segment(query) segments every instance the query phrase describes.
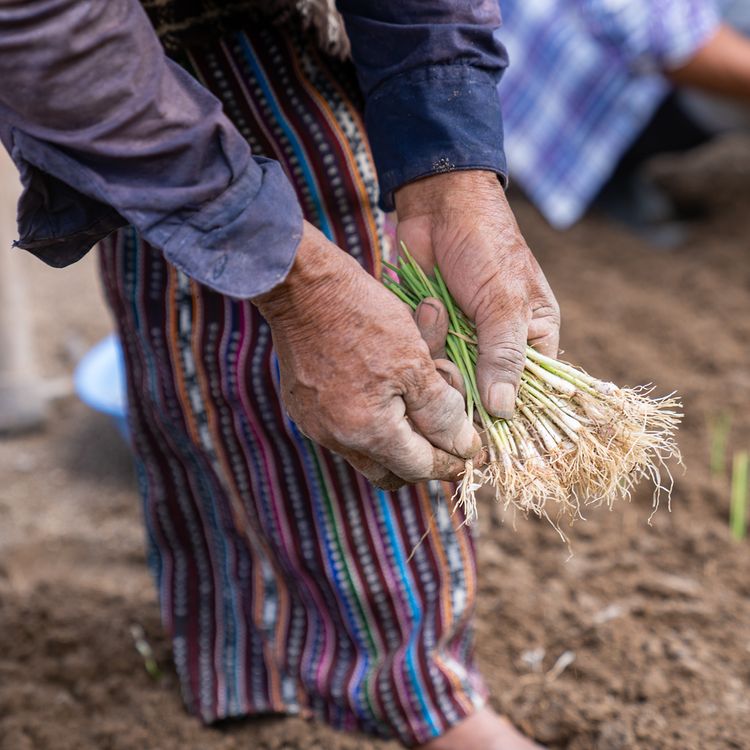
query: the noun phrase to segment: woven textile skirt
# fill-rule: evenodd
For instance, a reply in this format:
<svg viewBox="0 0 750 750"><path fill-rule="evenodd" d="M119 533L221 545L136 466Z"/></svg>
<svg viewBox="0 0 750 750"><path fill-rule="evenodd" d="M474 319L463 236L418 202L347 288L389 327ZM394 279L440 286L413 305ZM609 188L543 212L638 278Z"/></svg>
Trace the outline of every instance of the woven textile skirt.
<svg viewBox="0 0 750 750"><path fill-rule="evenodd" d="M163 620L171 635L176 664L187 706L205 721L270 712L314 716L338 728L397 738L412 746L442 733L484 703L485 690L473 663L471 625L476 589L475 555L471 533L449 512L438 483L388 492L374 488L342 459L311 442L294 427L280 402L277 369L268 325L251 304L226 298L190 280L127 228L101 244L101 272L126 355L131 425L144 510L150 564L157 583ZM181 62L223 101L224 108L256 153L280 160L295 187L307 218L374 275L378 273L384 218L376 208L376 178L360 115L360 95L350 66L319 55L310 39L296 32L267 29L233 34L208 47L188 49Z"/></svg>

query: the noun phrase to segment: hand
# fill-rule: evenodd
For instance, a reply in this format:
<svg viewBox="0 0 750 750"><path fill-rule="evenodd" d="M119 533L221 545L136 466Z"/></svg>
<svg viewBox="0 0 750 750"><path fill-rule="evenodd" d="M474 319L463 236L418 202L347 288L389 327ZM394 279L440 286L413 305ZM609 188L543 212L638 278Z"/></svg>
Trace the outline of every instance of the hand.
<svg viewBox="0 0 750 750"><path fill-rule="evenodd" d="M476 323L478 340L477 381L482 402L489 413L502 418L512 418L527 342L548 356L557 357L559 338L559 307L541 270L520 232L496 175L488 171L470 170L442 174L422 179L401 188L395 197L398 216L397 235L424 269L430 272L436 263L460 308Z"/></svg>
<svg viewBox="0 0 750 750"><path fill-rule="evenodd" d="M283 283L253 301L270 324L281 372L282 395L289 414L307 436L341 455L376 484L392 490L404 483L433 479L454 480L464 468L464 459L473 457L481 448L481 441L466 415L463 398L440 377L407 307L307 222L293 268Z"/></svg>

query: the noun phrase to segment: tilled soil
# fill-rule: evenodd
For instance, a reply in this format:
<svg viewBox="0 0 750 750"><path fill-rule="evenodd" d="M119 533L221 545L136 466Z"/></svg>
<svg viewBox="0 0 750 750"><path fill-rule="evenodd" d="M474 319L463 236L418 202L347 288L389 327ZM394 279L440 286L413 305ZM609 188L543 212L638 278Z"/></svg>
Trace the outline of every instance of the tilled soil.
<svg viewBox="0 0 750 750"><path fill-rule="evenodd" d="M522 225L557 294L563 310L565 355L599 376L627 384L655 381L663 392L676 388L684 396L686 416L681 442L688 472L678 474L670 513L661 508L649 527L650 495L646 489L628 505L596 510L570 530L573 558L550 527L522 519L503 519L486 506L481 523L478 649L495 705L538 741L558 750L714 750L750 748L750 541L733 543L727 527L728 478L710 476L707 459L709 424L720 414L732 415L730 450L750 447L750 241L750 141L736 139L661 166L662 178L686 200L702 202L706 211L684 248L670 252L650 250L637 238L595 217L563 235L548 229L522 199L514 201ZM393 749L391 744L342 735L298 719L240 722L208 730L184 713L144 559L137 497L127 450L107 420L70 398L58 403L44 432L0 441L0 750L316 750ZM29 264L42 366L47 377L68 373L73 359L108 330L91 259L63 272ZM133 644L131 626L142 625L163 673L159 680L149 677Z"/></svg>

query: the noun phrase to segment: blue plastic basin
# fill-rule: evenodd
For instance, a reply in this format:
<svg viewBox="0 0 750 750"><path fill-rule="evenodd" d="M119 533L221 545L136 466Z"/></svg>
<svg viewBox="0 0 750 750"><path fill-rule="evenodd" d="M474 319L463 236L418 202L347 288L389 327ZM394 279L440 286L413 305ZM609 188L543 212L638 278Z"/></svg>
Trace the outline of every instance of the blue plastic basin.
<svg viewBox="0 0 750 750"><path fill-rule="evenodd" d="M127 404L125 371L122 350L117 336L113 334L98 343L81 359L74 373L74 385L79 398L90 407L111 417L119 431L125 439L129 441L129 431L127 423Z"/></svg>

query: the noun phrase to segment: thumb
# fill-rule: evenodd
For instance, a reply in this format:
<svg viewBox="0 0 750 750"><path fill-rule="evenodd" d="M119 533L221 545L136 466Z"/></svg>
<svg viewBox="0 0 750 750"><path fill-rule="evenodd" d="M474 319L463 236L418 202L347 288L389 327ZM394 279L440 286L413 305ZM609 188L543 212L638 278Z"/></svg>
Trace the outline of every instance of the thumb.
<svg viewBox="0 0 750 750"><path fill-rule="evenodd" d="M514 307L509 313L509 306L505 305L503 310L494 312L481 321L477 321L478 358L477 363L477 384L482 402L490 414L499 418L508 419L512 418L515 408L516 397L525 361L525 352L528 330L528 319L525 305Z"/></svg>

